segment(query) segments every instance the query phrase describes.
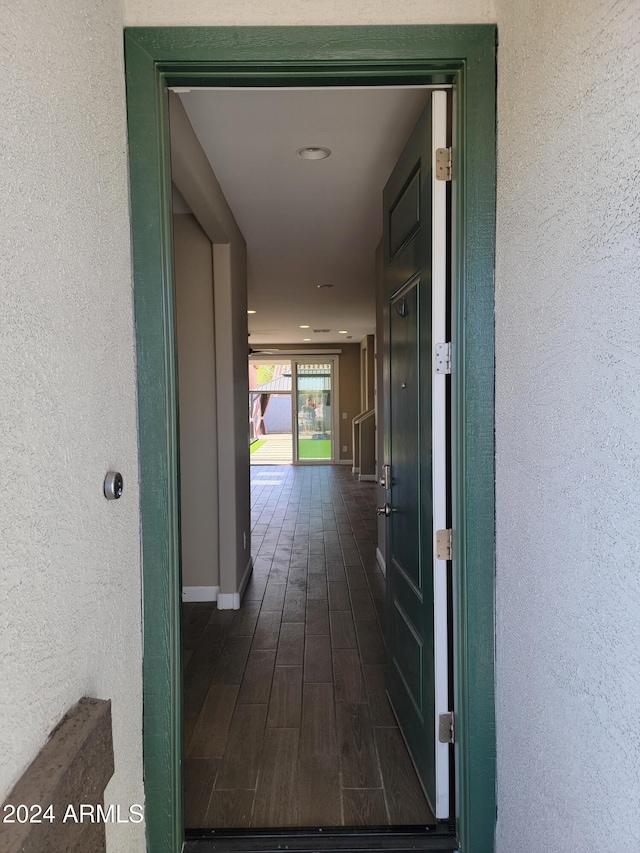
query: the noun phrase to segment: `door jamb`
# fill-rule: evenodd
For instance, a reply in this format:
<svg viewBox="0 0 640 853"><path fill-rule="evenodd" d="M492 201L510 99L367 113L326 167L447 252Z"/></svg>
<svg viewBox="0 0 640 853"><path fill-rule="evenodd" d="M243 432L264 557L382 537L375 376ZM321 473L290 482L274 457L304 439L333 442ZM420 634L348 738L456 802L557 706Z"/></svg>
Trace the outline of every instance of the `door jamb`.
<svg viewBox="0 0 640 853"><path fill-rule="evenodd" d="M495 115L496 29L494 25L421 26L128 28L125 32L134 288L138 370L144 629L143 687L144 693L143 737L148 851L174 853L182 850L180 604L177 414L167 87L209 85L378 85L422 83L454 83L456 90L455 212L456 391L456 550L458 559L456 661L458 692L457 832L461 853L487 853L493 849L495 818L494 597L494 401L493 279L495 247Z"/></svg>

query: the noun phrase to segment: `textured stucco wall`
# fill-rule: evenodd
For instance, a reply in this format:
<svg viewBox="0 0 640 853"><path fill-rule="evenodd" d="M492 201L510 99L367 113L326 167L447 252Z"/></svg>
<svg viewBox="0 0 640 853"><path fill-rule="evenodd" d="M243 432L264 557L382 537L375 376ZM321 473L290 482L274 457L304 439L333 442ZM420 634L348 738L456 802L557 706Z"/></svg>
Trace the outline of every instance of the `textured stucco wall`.
<svg viewBox="0 0 640 853"><path fill-rule="evenodd" d="M498 250L496 279L497 597L498 853L589 852L640 850L640 396L637 389L640 364L640 11L637 0L587 0L558 3L551 0L498 0L499 50L498 124Z"/></svg>
<svg viewBox="0 0 640 853"><path fill-rule="evenodd" d="M323 3L312 3L307 0L245 0L241 4L222 0L125 0L125 21L127 26L211 26L330 25L432 24L449 23L485 23L494 21L494 0L404 0L391 4L386 0L327 0Z"/></svg>
<svg viewBox="0 0 640 853"><path fill-rule="evenodd" d="M134 344L128 206L121 6L117 0L33 0L13 5L3 21L0 43L3 107L0 135L0 275L3 317L0 326L0 431L3 498L0 502L0 686L0 800L32 760L63 713L84 694L112 700L116 773L106 792L108 801L127 805L143 802L141 755L141 651L139 526ZM109 853L144 850L143 828L108 826ZM102 493L104 474L113 467L124 474L125 490L121 501L107 502Z"/></svg>

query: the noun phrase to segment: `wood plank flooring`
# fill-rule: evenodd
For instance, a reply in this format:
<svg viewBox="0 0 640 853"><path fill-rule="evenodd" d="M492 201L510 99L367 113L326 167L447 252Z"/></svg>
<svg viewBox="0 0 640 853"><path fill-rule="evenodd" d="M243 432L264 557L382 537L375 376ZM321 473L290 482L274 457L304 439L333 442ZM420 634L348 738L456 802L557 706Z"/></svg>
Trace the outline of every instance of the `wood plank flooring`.
<svg viewBox="0 0 640 853"><path fill-rule="evenodd" d="M385 583L376 560L375 486L359 482L341 466L252 466L252 549L255 569L239 611L219 611L210 603L183 604L185 824L187 828L238 828L427 825L435 824L390 707L384 687L384 640L381 621L384 611Z"/></svg>

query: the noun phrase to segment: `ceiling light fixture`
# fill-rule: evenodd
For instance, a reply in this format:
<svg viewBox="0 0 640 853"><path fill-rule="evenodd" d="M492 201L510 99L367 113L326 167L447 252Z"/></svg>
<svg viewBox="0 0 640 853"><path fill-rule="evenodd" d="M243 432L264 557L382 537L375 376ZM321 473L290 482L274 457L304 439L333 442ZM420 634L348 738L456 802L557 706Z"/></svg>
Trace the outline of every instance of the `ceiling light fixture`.
<svg viewBox="0 0 640 853"><path fill-rule="evenodd" d="M310 160L320 160L328 158L331 154L331 150L325 147L317 146L308 146L296 150L297 156L303 159Z"/></svg>
<svg viewBox="0 0 640 853"><path fill-rule="evenodd" d="M334 285L332 284L327 284L329 283L325 284L321 284L317 285L317 289L329 289L334 287Z"/></svg>
<svg viewBox="0 0 640 853"><path fill-rule="evenodd" d="M304 337L303 342L309 342L312 340L309 338L305 338Z"/></svg>
<svg viewBox="0 0 640 853"><path fill-rule="evenodd" d="M299 328L304 329L310 328L309 325L300 325Z"/></svg>
<svg viewBox="0 0 640 853"><path fill-rule="evenodd" d="M346 334L344 335L348 334L348 331L346 330L341 330L337 333L342 334Z"/></svg>
<svg viewBox="0 0 640 853"><path fill-rule="evenodd" d="M247 310L247 314L254 314L257 312L254 310Z"/></svg>

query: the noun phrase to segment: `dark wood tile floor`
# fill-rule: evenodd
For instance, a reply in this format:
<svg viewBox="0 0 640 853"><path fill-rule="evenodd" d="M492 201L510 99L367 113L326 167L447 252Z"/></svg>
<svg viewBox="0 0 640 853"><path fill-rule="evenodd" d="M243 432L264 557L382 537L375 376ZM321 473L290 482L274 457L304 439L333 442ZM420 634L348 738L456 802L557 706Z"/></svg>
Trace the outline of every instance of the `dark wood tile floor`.
<svg viewBox="0 0 640 853"><path fill-rule="evenodd" d="M433 825L435 821L422 792L385 693L383 623L385 584L376 560L375 485L357 482L347 469L339 467L252 466L252 543L255 570L239 611L218 611L213 604L183 604L185 825L189 828Z"/></svg>

